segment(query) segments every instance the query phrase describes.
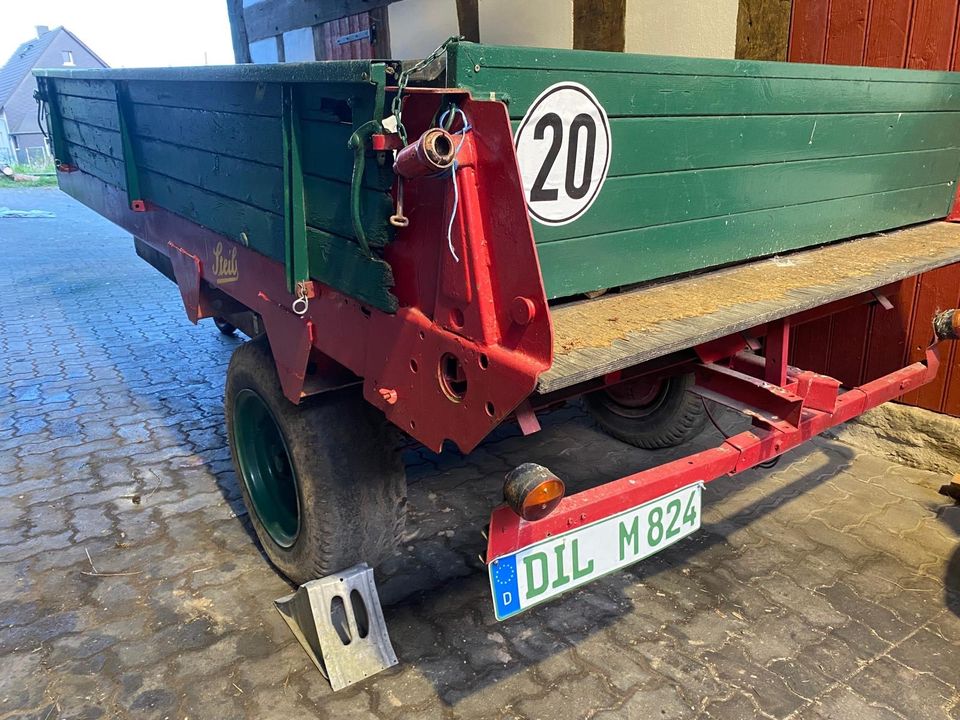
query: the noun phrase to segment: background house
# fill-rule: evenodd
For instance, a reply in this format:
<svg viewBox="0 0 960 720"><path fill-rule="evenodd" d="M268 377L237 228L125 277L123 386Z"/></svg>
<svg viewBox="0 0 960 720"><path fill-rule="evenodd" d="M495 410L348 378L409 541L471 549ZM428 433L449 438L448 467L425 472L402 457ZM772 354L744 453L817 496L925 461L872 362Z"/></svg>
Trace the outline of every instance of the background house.
<svg viewBox="0 0 960 720"><path fill-rule="evenodd" d="M33 162L46 160L50 154L38 123L37 103L33 96L37 85L31 73L32 69L68 67L89 68L108 67L106 63L72 33L64 27L50 29L46 26L37 26L37 37L21 44L0 70L0 162Z"/></svg>
<svg viewBox="0 0 960 720"><path fill-rule="evenodd" d="M407 59L424 57L452 34L483 43L715 57L734 57L740 0L521 0L265 0L228 0L236 62L280 62L384 57Z"/></svg>

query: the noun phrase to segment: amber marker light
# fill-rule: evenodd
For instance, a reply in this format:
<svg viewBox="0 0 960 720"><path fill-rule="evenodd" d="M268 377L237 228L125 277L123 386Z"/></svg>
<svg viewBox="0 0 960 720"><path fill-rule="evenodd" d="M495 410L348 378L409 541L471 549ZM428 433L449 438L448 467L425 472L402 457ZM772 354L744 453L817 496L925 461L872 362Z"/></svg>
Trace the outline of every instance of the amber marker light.
<svg viewBox="0 0 960 720"><path fill-rule="evenodd" d="M559 504L565 493L565 484L548 469L535 463L526 463L517 467L506 475L504 486L504 498L509 507L523 519L529 521L537 521L549 515Z"/></svg>

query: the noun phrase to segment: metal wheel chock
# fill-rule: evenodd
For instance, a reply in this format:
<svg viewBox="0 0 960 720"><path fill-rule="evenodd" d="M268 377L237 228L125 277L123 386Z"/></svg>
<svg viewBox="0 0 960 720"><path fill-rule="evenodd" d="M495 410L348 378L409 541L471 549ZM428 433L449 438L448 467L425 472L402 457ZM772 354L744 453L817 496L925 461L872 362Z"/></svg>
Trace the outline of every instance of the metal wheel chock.
<svg viewBox="0 0 960 720"><path fill-rule="evenodd" d="M362 563L340 573L305 583L293 593L274 601L277 609L320 672L329 680L335 692L398 664L388 634L371 567Z"/></svg>

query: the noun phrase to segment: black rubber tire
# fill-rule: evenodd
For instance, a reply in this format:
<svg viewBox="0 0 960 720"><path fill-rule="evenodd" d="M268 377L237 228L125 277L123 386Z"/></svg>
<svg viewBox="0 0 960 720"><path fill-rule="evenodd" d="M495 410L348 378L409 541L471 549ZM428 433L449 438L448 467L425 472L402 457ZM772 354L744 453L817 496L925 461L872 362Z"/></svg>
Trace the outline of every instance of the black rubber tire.
<svg viewBox="0 0 960 720"><path fill-rule="evenodd" d="M648 404L638 408L621 406L605 389L584 396L585 406L603 430L613 437L640 448L653 450L677 446L695 438L703 429L708 419L700 398L687 392L694 382L694 375L688 374L665 379L655 398Z"/></svg>
<svg viewBox="0 0 960 720"><path fill-rule="evenodd" d="M255 531L265 553L278 570L298 585L366 561L373 568L392 555L402 532L406 513L406 476L400 448L400 435L381 413L367 403L359 391L345 390L294 404L284 397L266 338L262 336L235 349L227 373L225 404L227 431L238 482ZM251 500L237 460L234 430L234 399L244 388L255 391L268 406L284 438L297 479L300 521L299 533L290 548L278 545L264 528Z"/></svg>
<svg viewBox="0 0 960 720"><path fill-rule="evenodd" d="M214 317L214 322L219 332L226 336L232 337L235 336L237 329L234 325L219 317Z"/></svg>

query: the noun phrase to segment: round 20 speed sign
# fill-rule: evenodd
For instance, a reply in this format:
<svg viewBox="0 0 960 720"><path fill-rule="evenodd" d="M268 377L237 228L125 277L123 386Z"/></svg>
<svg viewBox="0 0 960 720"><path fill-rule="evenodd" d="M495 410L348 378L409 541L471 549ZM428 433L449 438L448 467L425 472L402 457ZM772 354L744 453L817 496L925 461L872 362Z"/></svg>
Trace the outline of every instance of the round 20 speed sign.
<svg viewBox="0 0 960 720"><path fill-rule="evenodd" d="M597 197L606 178L611 156L611 135L606 112L589 89L575 82L561 82L545 89L531 105L516 131L515 144L526 201L531 217L544 225L563 225L574 221L587 211Z"/></svg>

